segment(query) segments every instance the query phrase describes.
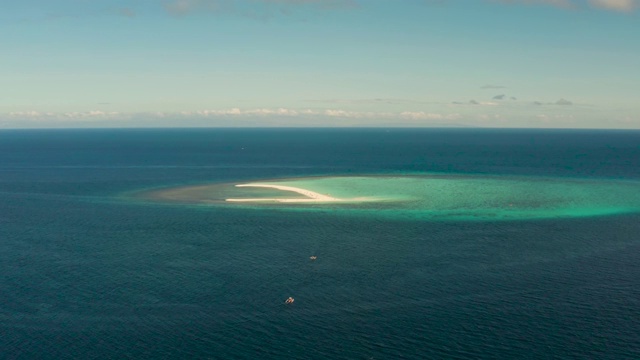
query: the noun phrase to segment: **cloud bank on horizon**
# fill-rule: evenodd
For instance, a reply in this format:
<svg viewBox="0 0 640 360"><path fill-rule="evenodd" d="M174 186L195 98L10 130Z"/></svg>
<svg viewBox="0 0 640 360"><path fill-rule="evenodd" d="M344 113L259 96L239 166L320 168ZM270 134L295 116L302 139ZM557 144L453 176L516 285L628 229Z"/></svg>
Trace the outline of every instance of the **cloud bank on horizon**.
<svg viewBox="0 0 640 360"><path fill-rule="evenodd" d="M445 126L623 128L640 129L640 106L637 102L640 80L640 44L636 39L640 0L419 0L413 1L357 0L121 0L116 3L104 0L90 2L26 0L9 4L0 16L0 40L6 45L0 60L0 76L5 86L0 87L0 128L41 127L233 126Z"/></svg>

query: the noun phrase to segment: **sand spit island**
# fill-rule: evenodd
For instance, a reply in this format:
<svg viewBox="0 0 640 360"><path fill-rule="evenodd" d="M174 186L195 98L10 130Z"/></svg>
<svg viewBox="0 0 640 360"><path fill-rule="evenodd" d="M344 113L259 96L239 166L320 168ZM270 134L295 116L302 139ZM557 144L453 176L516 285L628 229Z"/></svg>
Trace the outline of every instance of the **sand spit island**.
<svg viewBox="0 0 640 360"><path fill-rule="evenodd" d="M239 184L235 187L249 187L270 188L285 191L294 192L305 196L308 198L241 198L243 199L233 198L226 199L227 202L269 202L292 203L317 203L338 202L345 201L345 199L340 199L336 198L309 190L301 188L289 186L255 183L250 184ZM357 200L355 199L348 199L351 200ZM366 200L364 199L357 199L360 200Z"/></svg>
<svg viewBox="0 0 640 360"><path fill-rule="evenodd" d="M358 191L351 193L344 191L343 186L332 185L315 187L316 183L326 179L318 179L308 180L302 184L291 181L282 183L262 181L253 183L230 183L183 186L154 190L139 192L136 197L148 200L175 203L211 205L222 204L271 205L312 205L321 204L345 206L354 205L367 202L378 202L389 201L387 197L373 196L367 196L372 192L366 191Z"/></svg>

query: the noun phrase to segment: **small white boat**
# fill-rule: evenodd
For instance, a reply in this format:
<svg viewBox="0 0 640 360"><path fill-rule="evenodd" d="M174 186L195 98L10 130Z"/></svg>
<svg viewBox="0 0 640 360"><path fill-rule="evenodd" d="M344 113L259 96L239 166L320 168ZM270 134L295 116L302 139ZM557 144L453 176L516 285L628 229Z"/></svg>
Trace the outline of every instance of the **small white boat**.
<svg viewBox="0 0 640 360"><path fill-rule="evenodd" d="M291 297L289 297L289 298L285 300L285 304L290 304L294 302L294 299Z"/></svg>

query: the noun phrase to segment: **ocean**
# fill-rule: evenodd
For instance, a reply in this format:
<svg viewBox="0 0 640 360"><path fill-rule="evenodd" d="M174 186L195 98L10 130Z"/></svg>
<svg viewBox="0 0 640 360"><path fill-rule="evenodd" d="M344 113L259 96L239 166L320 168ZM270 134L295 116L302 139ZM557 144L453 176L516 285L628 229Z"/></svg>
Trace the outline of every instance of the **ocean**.
<svg viewBox="0 0 640 360"><path fill-rule="evenodd" d="M0 130L0 358L7 359L639 359L640 354L640 131L588 130L406 129L96 129L88 130ZM202 196L217 197L216 191L232 191L233 185L263 181L288 181L338 192L374 196L402 189L402 201L354 205L331 204L281 205L230 204L224 201L169 201L144 195L175 189L208 186Z"/></svg>

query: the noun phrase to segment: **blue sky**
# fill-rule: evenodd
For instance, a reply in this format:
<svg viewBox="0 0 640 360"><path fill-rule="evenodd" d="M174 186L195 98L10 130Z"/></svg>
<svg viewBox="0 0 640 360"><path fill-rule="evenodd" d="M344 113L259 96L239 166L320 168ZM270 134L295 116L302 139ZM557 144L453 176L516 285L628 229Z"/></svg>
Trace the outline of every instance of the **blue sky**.
<svg viewBox="0 0 640 360"><path fill-rule="evenodd" d="M111 0L22 0L3 4L0 14L0 80L0 128L55 127L240 126L454 126L568 128L640 128L640 0Z"/></svg>

